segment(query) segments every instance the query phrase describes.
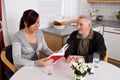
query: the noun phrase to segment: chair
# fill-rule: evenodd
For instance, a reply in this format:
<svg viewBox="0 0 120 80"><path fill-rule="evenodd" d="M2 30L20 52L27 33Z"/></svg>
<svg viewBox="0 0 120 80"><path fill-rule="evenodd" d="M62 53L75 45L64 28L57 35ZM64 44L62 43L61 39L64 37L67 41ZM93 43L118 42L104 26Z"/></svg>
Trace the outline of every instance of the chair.
<svg viewBox="0 0 120 80"><path fill-rule="evenodd" d="M106 50L106 56L104 57L104 61L108 62L108 50Z"/></svg>
<svg viewBox="0 0 120 80"><path fill-rule="evenodd" d="M12 45L8 45L8 46L4 48L1 52L1 59L4 63L6 66L7 64L7 66L11 71L15 73L18 69L13 65L12 51Z"/></svg>

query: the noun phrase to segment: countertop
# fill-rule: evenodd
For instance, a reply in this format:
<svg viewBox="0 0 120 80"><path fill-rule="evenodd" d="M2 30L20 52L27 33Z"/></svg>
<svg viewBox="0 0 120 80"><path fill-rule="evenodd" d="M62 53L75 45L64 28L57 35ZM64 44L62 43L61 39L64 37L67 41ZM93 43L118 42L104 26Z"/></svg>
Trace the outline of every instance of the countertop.
<svg viewBox="0 0 120 80"><path fill-rule="evenodd" d="M56 29L52 27L46 28L41 30L43 31L43 32L51 34L62 37L66 37L72 33L73 31L77 30L76 26L69 25L65 25L65 28L63 29Z"/></svg>
<svg viewBox="0 0 120 80"><path fill-rule="evenodd" d="M119 28L120 28L120 22L118 21L107 20L103 20L102 22L93 21L93 27L104 26L112 27Z"/></svg>
<svg viewBox="0 0 120 80"><path fill-rule="evenodd" d="M66 37L70 35L73 31L77 30L76 26L70 25L65 25L65 28L60 30L61 29L55 29L52 27L50 27L42 29L43 32L51 34L62 37ZM100 26L104 26L105 28L105 26L109 27L120 28L120 22L118 21L104 20L101 22L99 22L93 21L93 28L96 27Z"/></svg>

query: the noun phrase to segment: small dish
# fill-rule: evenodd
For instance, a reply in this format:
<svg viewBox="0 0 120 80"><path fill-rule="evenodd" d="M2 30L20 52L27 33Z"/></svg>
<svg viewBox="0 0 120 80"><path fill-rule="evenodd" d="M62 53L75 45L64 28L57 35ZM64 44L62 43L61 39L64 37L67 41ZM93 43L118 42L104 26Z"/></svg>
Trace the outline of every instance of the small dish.
<svg viewBox="0 0 120 80"><path fill-rule="evenodd" d="M58 29L64 29L66 27L63 25L53 25L53 28Z"/></svg>

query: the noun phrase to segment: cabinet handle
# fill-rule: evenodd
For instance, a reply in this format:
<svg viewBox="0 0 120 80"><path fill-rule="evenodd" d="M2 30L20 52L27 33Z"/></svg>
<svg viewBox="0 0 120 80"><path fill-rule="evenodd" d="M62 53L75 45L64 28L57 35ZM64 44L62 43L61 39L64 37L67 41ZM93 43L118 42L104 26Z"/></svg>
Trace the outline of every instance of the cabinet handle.
<svg viewBox="0 0 120 80"><path fill-rule="evenodd" d="M120 32L116 32L110 31L104 31L104 32L116 34L120 35Z"/></svg>
<svg viewBox="0 0 120 80"><path fill-rule="evenodd" d="M115 29L113 30L120 31L120 29Z"/></svg>

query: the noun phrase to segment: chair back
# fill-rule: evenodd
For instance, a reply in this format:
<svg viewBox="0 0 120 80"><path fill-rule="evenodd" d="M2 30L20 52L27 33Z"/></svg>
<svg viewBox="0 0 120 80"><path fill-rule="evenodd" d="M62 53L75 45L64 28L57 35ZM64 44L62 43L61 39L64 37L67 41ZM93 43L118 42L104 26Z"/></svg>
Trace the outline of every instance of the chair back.
<svg viewBox="0 0 120 80"><path fill-rule="evenodd" d="M9 68L14 72L18 71L17 70L17 69L13 64L12 50L12 45L8 45L8 46L4 48L1 52L1 59L5 64L5 65L9 66L7 67Z"/></svg>
<svg viewBox="0 0 120 80"><path fill-rule="evenodd" d="M106 50L106 56L104 57L104 61L108 62L108 50Z"/></svg>

